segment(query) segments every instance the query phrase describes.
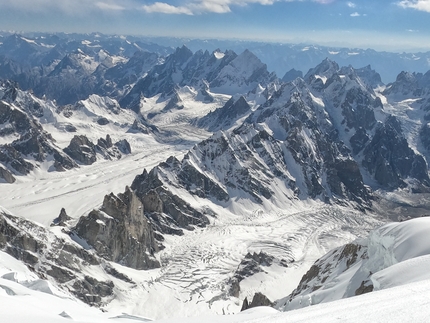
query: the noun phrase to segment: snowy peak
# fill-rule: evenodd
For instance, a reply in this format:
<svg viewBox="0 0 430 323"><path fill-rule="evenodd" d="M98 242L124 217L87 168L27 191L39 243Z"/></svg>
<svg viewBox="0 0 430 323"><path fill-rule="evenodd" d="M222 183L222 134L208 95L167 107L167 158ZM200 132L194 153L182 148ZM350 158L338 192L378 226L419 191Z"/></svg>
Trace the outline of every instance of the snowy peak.
<svg viewBox="0 0 430 323"><path fill-rule="evenodd" d="M310 83L317 82L322 82L323 84L336 73L339 71L339 65L335 62L327 58L314 68L312 68L308 71L304 77L305 80Z"/></svg>
<svg viewBox="0 0 430 323"><path fill-rule="evenodd" d="M378 124L374 136L368 145L364 150L364 156L363 165L375 178L381 185L392 189L396 187L402 187L406 186L405 179L412 178L418 180L419 184L429 188L430 182L427 169L427 164L424 158L412 150L405 139L400 123L397 118L393 116L389 116L384 124ZM417 191L424 188L416 187Z"/></svg>
<svg viewBox="0 0 430 323"><path fill-rule="evenodd" d="M430 71L424 74L420 73L414 73L402 71L397 77L395 82L388 84L386 89L382 94L389 96L393 96L397 98L418 97L423 96L429 93L430 89Z"/></svg>
<svg viewBox="0 0 430 323"><path fill-rule="evenodd" d="M294 68L290 70L283 76L282 81L285 82L290 82L296 79L297 78L303 78L303 72L295 69Z"/></svg>
<svg viewBox="0 0 430 323"><path fill-rule="evenodd" d="M211 88L215 91L228 94L234 94L246 92L252 90L259 84L264 86L277 78L274 74L270 74L267 70L267 66L260 61L253 53L246 49L243 53L238 56L222 69L219 74L210 84Z"/></svg>
<svg viewBox="0 0 430 323"><path fill-rule="evenodd" d="M238 56L233 51L226 51L224 54L217 50L210 55L209 52L197 51L194 55L187 47L177 48L175 53L167 57L163 64L155 66L144 78L140 79L127 95L120 102L122 107L127 107L139 112L140 101L142 97L152 97L160 93L163 98L173 95L177 88L188 86L198 88L208 84L209 88L212 92L232 95L245 93L252 90L259 84L264 86L272 81L276 80L276 75L267 73L267 67L253 54L248 50Z"/></svg>
<svg viewBox="0 0 430 323"><path fill-rule="evenodd" d="M356 69L355 70L356 74L360 77L360 79L364 81L369 87L373 89L383 84L381 78L380 74L373 70L370 65L368 65L362 68Z"/></svg>
<svg viewBox="0 0 430 323"><path fill-rule="evenodd" d="M243 96L240 96L239 99L235 100L234 97L230 98L223 107L215 110L199 120L198 121L198 126L207 128L209 131L214 132L220 130L226 130L230 128L240 118L245 116L251 112L251 107Z"/></svg>
<svg viewBox="0 0 430 323"><path fill-rule="evenodd" d="M94 72L98 65L94 58L91 57L79 50L75 52L67 55L58 63L53 71L49 76L59 75L64 70L78 70L79 72L83 72L87 74Z"/></svg>

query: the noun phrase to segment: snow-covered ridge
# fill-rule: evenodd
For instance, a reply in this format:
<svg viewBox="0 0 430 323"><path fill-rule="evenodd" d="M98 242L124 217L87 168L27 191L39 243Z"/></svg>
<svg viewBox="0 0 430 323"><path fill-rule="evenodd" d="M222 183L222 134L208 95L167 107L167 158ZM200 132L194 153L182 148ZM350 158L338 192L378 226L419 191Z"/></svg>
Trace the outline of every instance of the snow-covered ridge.
<svg viewBox="0 0 430 323"><path fill-rule="evenodd" d="M296 290L289 296L277 302L277 308L287 311L312 305L334 301L339 299L351 297L373 291L386 289L411 283L430 279L428 268L430 261L430 245L428 238L430 231L430 217L423 217L401 222L387 224L371 232L367 238L357 240L347 245L335 249L317 261L303 278Z"/></svg>
<svg viewBox="0 0 430 323"><path fill-rule="evenodd" d="M380 83L379 75L368 67L358 70L349 66L342 68L327 59L302 78L286 83L274 80L264 64L248 50L238 56L233 51L193 52L183 46L165 59L143 52L112 67L101 64L89 76L89 80L103 80L101 88L119 98L129 91L129 102L120 107L117 100L92 93L87 99L63 106L20 90L0 90L6 109L27 116L30 121L49 132L59 149L65 148L76 134L82 141L83 152L92 146L82 135L105 146L112 139L129 139L132 153L117 160L106 160L97 152L94 164L62 173L50 173L53 159L41 161L29 158L25 149L18 155L35 165L28 177L18 176L17 184L0 187L7 207L48 226L63 206L72 214L65 231L75 228L74 242L101 255L105 263L133 281L112 278L114 294L104 298L103 308L113 312L120 307L129 313L161 319L179 314L234 313L240 309L242 300L262 291L272 300L285 296L313 261L332 248L366 234L381 220L371 212L378 201L373 199L371 188L385 190L409 188L426 194L429 184L426 157L426 131L416 139L417 132L408 133L409 113L413 113L416 130L425 120L426 99L417 94L414 98L401 101L404 109L395 113L396 107L391 96L373 88ZM347 289L352 294L399 284L384 270L405 270L408 260L399 263L380 246L393 248L392 238L374 237L368 253L382 256L383 261L367 263ZM131 209L133 221L142 222L147 230L137 237L151 242L143 253L151 257L136 264L117 250L117 238L105 233L129 231L115 228L114 215L121 219L127 212ZM334 261L357 253L357 258L342 264L347 267L364 254L364 245L348 244ZM218 117L214 122L220 131L212 136L196 126L205 115ZM248 271L242 272L249 255L262 255L263 260ZM84 268L89 280L108 277L101 271ZM230 89L243 95L230 98L218 83L232 85ZM368 268L381 274L365 281L361 276ZM9 131L18 123L6 121L0 129ZM139 268L163 267L142 272L121 265ZM93 57L83 47L76 55ZM114 58L107 51L99 52L100 58ZM65 233L55 227L50 234L61 236ZM60 71L72 74L80 69L68 68ZM423 257L415 257L413 261L427 263ZM1 138L6 145L10 134ZM79 231L75 226L78 221L82 224ZM310 302L320 300L317 294ZM232 122L224 122L226 115ZM21 147L25 140L17 140Z"/></svg>

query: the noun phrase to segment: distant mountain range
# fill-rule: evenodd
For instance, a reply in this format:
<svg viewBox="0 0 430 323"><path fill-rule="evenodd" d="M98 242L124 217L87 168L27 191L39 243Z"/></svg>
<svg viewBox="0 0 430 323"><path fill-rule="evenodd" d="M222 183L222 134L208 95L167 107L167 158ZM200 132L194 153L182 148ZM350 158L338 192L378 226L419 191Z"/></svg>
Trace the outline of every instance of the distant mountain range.
<svg viewBox="0 0 430 323"><path fill-rule="evenodd" d="M0 249L21 261L38 275L49 280L86 303L102 307L127 298L130 289L148 297L178 281L187 283L171 295L176 299L185 292L187 302L203 303L210 308L216 301L236 308L244 293L259 292L257 285L247 285L253 277L306 264L305 250L313 244L319 256L327 249L366 232L383 220L375 215L383 212L385 221L392 215L383 197L394 193L417 194L427 201L430 190L429 166L430 160L430 72L421 73L428 54L398 54L316 47L262 45L241 51L215 49L193 51L185 45L173 49L130 37L64 34L27 36L3 34L0 40L0 184L14 186L50 174L79 174L81 170L94 165L101 168L127 158L128 163L134 163L135 151L146 152L148 142L180 147L179 152L140 171L121 193L112 192L96 203L97 207L71 218L63 208L51 227L41 226L0 208ZM375 261L369 253L372 241L367 244L356 242L337 249L317 262L290 297L276 304L280 308L298 307L299 297L312 296L325 282L332 283L352 266L364 266ZM347 296L370 291L371 281L368 272L353 282ZM269 68L264 56L294 68L280 78ZM156 278L142 283L134 271L157 269ZM386 84L375 66L385 70L386 76L401 66L394 81ZM221 247L222 251L194 263L196 254ZM427 213L426 208L416 208L414 218ZM120 179L125 171L120 168L113 170ZM200 267L216 271L215 279ZM205 245L205 234L211 235L209 247ZM408 204L400 199L396 206ZM318 59L318 64L304 68ZM334 266L348 267L342 271Z"/></svg>

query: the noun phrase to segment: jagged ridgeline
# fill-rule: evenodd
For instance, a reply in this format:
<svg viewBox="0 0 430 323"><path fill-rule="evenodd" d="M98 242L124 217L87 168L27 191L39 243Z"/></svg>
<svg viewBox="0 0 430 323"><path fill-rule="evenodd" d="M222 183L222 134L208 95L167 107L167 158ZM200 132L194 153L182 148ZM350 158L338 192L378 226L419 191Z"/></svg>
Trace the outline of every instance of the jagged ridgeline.
<svg viewBox="0 0 430 323"><path fill-rule="evenodd" d="M351 68L339 68L336 63L326 60L322 64L308 72L306 76L284 84L262 105L248 116L241 126L226 132L220 131L193 147L181 160L171 157L156 167L137 176L125 193L117 197L112 194L106 197L102 208L80 221L74 230L78 234L94 244L107 248L103 235L99 237L102 227L97 221L106 222L106 214L115 218L121 213L133 218L131 209L138 209L140 213L149 223L145 234L161 245L164 234L181 234L183 229L192 230L194 226L205 226L215 214L210 208L202 208L187 202L196 199L228 208L242 199L257 205L269 205L281 207L310 199L328 203L347 205L364 210L372 207L372 188L392 189L411 185L418 190L427 190L429 185L425 158L410 147L402 129L400 121L396 117L385 112L381 101L371 87L381 82L377 74L368 67L358 70ZM232 100L219 110L222 118L226 109L236 105L242 115L247 110L243 96L235 104ZM146 249L152 256L161 246L145 241ZM118 261L112 254L122 254L112 250L105 253L108 259ZM90 222L95 228L90 234L83 227L88 227ZM123 259L123 263L132 265Z"/></svg>
<svg viewBox="0 0 430 323"><path fill-rule="evenodd" d="M168 56L139 52L115 65L112 54L107 61L103 53L98 53L98 61L82 48L70 53L43 75L36 78L37 86L47 87L47 97L56 98L64 105L36 97L33 93L21 91L14 82L2 82L0 93L0 137L14 138L10 143L0 144L0 181L12 183L17 175L25 175L41 165L49 165L48 171L61 171L93 164L99 161L114 162L133 151L127 140L114 141L106 129L116 127L126 134L155 138L163 145L163 128L150 123L156 119L152 111L144 116L143 105L148 97L158 104L157 116L187 110L189 102L180 93L185 87L199 105L217 101L217 95L224 97L216 110L194 118L184 118L195 131L207 130L215 133L192 147L180 158L170 157L152 169L142 170L122 193L106 195L98 208L72 221L64 210L54 222L52 231L3 211L0 220L0 247L32 268L41 276L51 278L88 303L101 306L113 299L117 286L134 286L132 280L114 269L116 263L139 270L159 268L163 265L159 255L169 240L166 235L182 235L187 231L204 228L228 212L237 216L257 210L278 215L304 209L303 205L340 205L366 211L373 207L376 190L410 189L416 192L429 192L428 161L430 154L428 116L430 97L428 75L403 73L382 91L374 89L382 85L380 76L368 66L360 69L341 67L327 59L304 75L297 71L289 71L282 82L248 50L238 55L232 51L199 51L193 54L185 45ZM226 297L237 297L240 293L240 283L249 275L257 274L265 264L287 265L267 253L248 253L229 282L231 286ZM62 150L43 126L54 120L56 129L69 139ZM71 73L77 77L76 86L57 94L55 84ZM80 132L79 118L104 135L91 140ZM407 114L396 113L396 104L412 98L415 120ZM90 265L96 268L97 279L84 274L83 268ZM259 296L253 304L269 302ZM108 95L114 98L101 97L92 93ZM75 101L92 94L87 100Z"/></svg>

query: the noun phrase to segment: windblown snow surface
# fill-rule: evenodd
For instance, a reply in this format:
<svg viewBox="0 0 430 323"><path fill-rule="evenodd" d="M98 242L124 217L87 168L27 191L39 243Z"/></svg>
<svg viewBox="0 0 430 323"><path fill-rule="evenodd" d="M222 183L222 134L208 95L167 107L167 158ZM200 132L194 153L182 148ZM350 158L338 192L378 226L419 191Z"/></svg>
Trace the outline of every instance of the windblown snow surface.
<svg viewBox="0 0 430 323"><path fill-rule="evenodd" d="M272 308L262 307L251 309L236 315L208 315L191 318L183 318L183 312L173 319L160 320L156 322L206 322L210 323L251 322L255 323L302 322L427 322L430 315L429 301L430 297L430 274L428 270L430 262L430 242L428 238L430 231L430 218L421 218L399 223L392 223L375 230L363 241L369 248L369 258L366 265L374 270L371 278L377 290L371 293L287 312L279 312ZM3 322L27 323L86 322L136 322L149 320L145 316L129 314L125 314L125 306L118 306L106 312L102 312L95 308L91 308L68 295L46 281L40 279L17 260L0 251L0 315ZM338 285L340 290L349 277L339 277L338 283L332 287L334 293Z"/></svg>

